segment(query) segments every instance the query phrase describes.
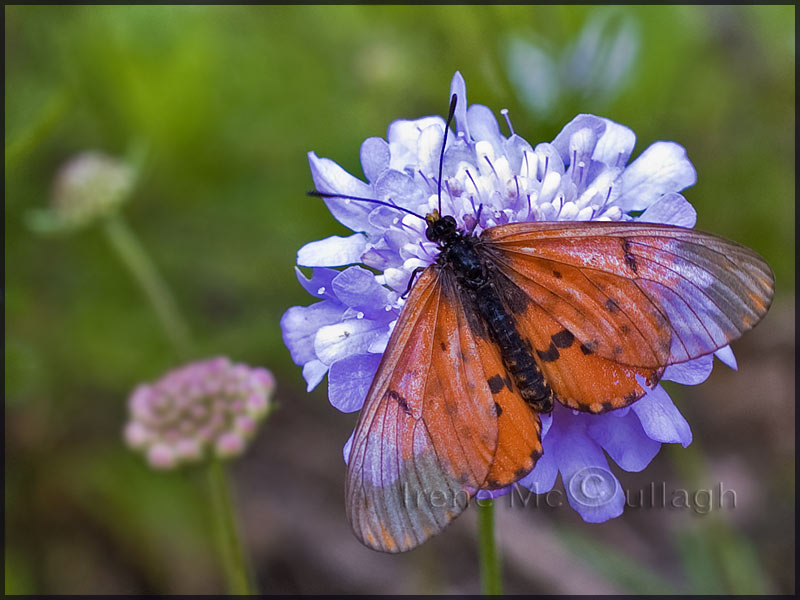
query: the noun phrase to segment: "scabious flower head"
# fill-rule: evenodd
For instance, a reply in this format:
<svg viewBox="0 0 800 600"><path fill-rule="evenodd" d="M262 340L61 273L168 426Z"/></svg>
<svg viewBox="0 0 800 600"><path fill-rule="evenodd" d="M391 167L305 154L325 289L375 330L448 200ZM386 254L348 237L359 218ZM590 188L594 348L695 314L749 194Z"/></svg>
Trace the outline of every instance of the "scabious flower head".
<svg viewBox="0 0 800 600"><path fill-rule="evenodd" d="M155 383L138 385L129 398L129 420L123 433L129 446L144 453L150 465L156 468L169 469L181 463L201 460L209 449L222 459L241 454L256 431L258 423L267 413L276 382L269 370L233 363L227 358L219 357L204 361L192 363L170 372Z"/></svg>
<svg viewBox="0 0 800 600"><path fill-rule="evenodd" d="M491 110L483 105L467 105L464 79L456 72L450 90L459 96L455 114L456 134L448 136L442 167L442 213L454 216L460 228L473 229L475 233L496 225L522 221L638 220L693 227L696 213L680 191L696 182L696 173L680 144L662 141L654 143L629 164L636 137L628 127L587 113L576 117L550 142L532 146L510 128L510 136L503 135ZM290 308L281 319L283 337L295 363L302 365L309 392L327 375L330 402L345 413L360 410L404 301L402 297L414 269L434 263L439 249L425 237L425 225L420 219L385 206L327 196L324 201L338 221L357 233L347 237L335 236L307 244L298 251L298 266L314 268L309 279L296 269L299 282L319 302ZM622 514L625 498L617 479L611 474L603 450L624 470L639 471L649 463L664 442L690 444L692 431L660 385L632 406L600 415L583 414L557 405L552 414L542 416L544 454L532 472L518 483L539 494L551 490L560 472L569 502L587 522L600 522ZM308 153L314 183L321 192L381 200L424 215L437 207L439 160L446 122L437 116L391 122L386 139L369 138L361 146L361 163L367 182L354 177L331 160ZM667 368L663 378L687 384L699 383L707 378L713 365L711 355ZM736 365L728 346L716 354L729 365ZM507 494L510 489L478 492L481 496ZM345 461L349 454L349 440L344 449Z"/></svg>
<svg viewBox="0 0 800 600"><path fill-rule="evenodd" d="M60 168L54 181L49 209L34 211L29 215L29 222L35 230L45 232L73 230L87 225L94 221L115 211L129 196L133 188L135 179L135 170L126 163L102 153L88 151L75 156Z"/></svg>

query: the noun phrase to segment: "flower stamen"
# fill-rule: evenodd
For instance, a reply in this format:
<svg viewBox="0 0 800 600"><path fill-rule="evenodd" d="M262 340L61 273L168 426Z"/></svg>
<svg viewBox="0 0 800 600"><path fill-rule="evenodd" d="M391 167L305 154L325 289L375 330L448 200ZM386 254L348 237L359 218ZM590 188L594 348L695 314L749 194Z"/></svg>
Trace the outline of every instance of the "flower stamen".
<svg viewBox="0 0 800 600"><path fill-rule="evenodd" d="M504 108L500 110L501 113L504 117L508 125L511 135L515 135L515 133L512 125L510 120L509 113L508 109Z"/></svg>

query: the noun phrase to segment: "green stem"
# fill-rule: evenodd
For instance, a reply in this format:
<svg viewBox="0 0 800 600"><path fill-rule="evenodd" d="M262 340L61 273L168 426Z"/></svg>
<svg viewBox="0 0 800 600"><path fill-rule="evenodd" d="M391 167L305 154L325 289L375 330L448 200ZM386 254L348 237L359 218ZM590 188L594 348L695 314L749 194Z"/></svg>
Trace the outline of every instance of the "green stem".
<svg viewBox="0 0 800 600"><path fill-rule="evenodd" d="M229 594L246 595L256 593L251 588L246 561L236 522L231 496L231 492L225 468L221 461L215 458L211 462L209 466L209 484L216 518L217 538L220 553L224 562Z"/></svg>
<svg viewBox="0 0 800 600"><path fill-rule="evenodd" d="M483 595L502 595L501 567L499 555L496 548L494 532L494 509L492 500L478 500L479 537L480 575Z"/></svg>
<svg viewBox="0 0 800 600"><path fill-rule="evenodd" d="M104 230L110 243L145 294L172 345L181 359L190 357L190 340L187 325L179 311L171 291L159 273L142 245L118 212L104 220ZM230 489L224 465L217 459L212 459L208 469L208 479L216 526L219 552L224 563L228 591L232 594L253 594L248 575L244 551L238 534Z"/></svg>
<svg viewBox="0 0 800 600"><path fill-rule="evenodd" d="M60 122L62 118L67 112L71 104L70 96L65 90L54 93L41 109L31 125L13 137L5 146L5 169L7 173L23 159L34 151Z"/></svg>
<svg viewBox="0 0 800 600"><path fill-rule="evenodd" d="M128 226L120 213L115 213L104 220L104 230L111 244L142 289L155 312L166 334L179 356L184 359L188 358L190 346L188 329L178 309L171 292L133 232Z"/></svg>

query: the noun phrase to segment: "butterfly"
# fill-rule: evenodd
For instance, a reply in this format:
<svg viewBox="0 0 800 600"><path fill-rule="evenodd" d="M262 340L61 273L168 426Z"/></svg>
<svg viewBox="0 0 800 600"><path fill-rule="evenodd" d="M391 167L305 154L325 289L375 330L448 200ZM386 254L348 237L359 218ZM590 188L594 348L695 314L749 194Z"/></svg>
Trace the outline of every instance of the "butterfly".
<svg viewBox="0 0 800 600"><path fill-rule="evenodd" d="M677 226L634 222L518 222L486 228L477 236L473 230L460 229L452 216L440 214L441 205L425 217L427 238L438 245L439 256L409 284L408 295L368 392L352 440L346 476L346 511L355 535L368 547L390 553L412 549L438 532L463 511L478 490L504 488L531 472L542 452L540 415L552 411L555 401L575 410L598 414L631 405L656 386L667 366L682 363L719 350L754 326L769 309L775 282L768 264L752 250L717 236ZM453 94L441 154L458 99ZM382 202L313 191L315 196Z"/></svg>

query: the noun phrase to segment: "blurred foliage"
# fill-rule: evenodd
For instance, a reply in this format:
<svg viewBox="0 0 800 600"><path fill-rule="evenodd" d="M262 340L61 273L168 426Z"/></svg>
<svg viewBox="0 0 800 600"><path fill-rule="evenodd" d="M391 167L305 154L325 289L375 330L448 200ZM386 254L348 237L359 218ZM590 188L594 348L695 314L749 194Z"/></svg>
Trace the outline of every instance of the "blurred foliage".
<svg viewBox="0 0 800 600"><path fill-rule="evenodd" d="M470 102L509 109L515 131L533 143L551 139L576 112L594 112L630 126L639 136L635 155L655 140L668 138L684 145L698 172L698 183L685 194L698 210L698 227L736 240L760 251L776 272L778 300L794 300L794 6L630 6L619 9L637 33L637 52L618 94L565 94L544 118L527 110L506 64L509 39L526 40L558 54L570 47L599 8L586 6L469 6L6 6L5 191L6 592L17 593L208 592L219 589L220 578L208 537L208 516L191 469L169 477L153 473L120 446L126 396L138 381L156 377L177 362L146 301L117 261L99 227L62 237L39 237L24 226L27 212L48 206L54 174L72 156L89 149L121 157L144 145L149 149L136 189L123 212L172 287L193 331L195 357L225 354L250 364L268 366L276 375L282 409L335 420L339 436L355 421L337 417L325 403L324 385L310 397L280 338L279 317L288 306L311 303L293 276L294 254L304 242L344 232L321 203L303 195L312 186L305 153L331 157L359 177L358 148L367 136L384 135L390 120L445 113L450 79L456 69L465 75ZM679 572L676 589L696 592L794 590L790 571L737 570L757 560L760 548L729 528L718 535L696 528L671 543L680 558L657 574L637 566L635 554L603 552L602 539L589 546L567 531L568 545L602 572L616 572L623 592L656 592L664 578ZM702 544L720 547L729 559L715 563ZM338 456L340 440L333 435L320 452ZM345 520L340 502L329 502L332 519ZM736 574L759 573L742 584Z"/></svg>

